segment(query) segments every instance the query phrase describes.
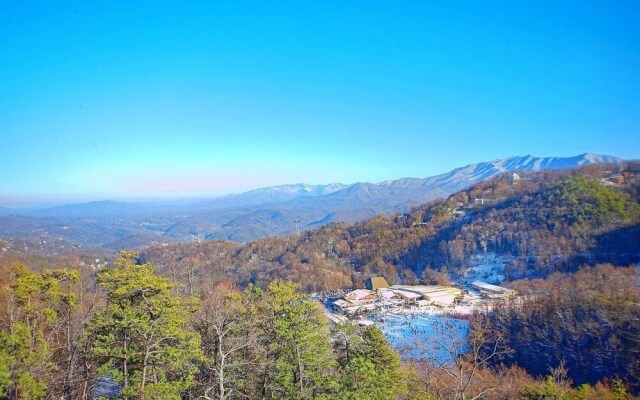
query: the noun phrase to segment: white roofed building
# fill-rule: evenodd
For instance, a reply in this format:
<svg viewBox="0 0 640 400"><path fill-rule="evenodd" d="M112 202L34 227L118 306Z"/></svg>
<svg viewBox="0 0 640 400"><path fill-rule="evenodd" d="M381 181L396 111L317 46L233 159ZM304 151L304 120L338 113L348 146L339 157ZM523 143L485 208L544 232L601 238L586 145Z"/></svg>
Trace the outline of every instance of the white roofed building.
<svg viewBox="0 0 640 400"><path fill-rule="evenodd" d="M513 296L516 295L516 291L512 289L507 288L500 286L494 285L481 281L473 281L471 284L473 288L478 290L483 293L491 295Z"/></svg>

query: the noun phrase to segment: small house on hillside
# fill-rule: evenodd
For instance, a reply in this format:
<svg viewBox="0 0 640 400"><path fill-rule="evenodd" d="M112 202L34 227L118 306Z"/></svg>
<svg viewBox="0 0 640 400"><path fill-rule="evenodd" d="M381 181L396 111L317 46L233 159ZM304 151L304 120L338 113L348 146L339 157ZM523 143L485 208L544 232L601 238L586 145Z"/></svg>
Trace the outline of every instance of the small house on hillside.
<svg viewBox="0 0 640 400"><path fill-rule="evenodd" d="M365 283L367 289L371 290L375 290L389 287L388 283L384 277L378 277L369 277Z"/></svg>
<svg viewBox="0 0 640 400"><path fill-rule="evenodd" d="M632 175L628 172L624 171L622 172L616 173L611 175L604 179L605 182L616 185L620 185L625 183L630 179Z"/></svg>

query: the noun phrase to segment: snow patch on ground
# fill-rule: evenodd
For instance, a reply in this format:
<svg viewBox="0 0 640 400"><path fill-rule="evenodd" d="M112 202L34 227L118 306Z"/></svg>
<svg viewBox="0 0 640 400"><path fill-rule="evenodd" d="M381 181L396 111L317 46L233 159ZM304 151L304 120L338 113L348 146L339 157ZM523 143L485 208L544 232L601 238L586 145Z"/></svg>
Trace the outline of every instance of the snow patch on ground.
<svg viewBox="0 0 640 400"><path fill-rule="evenodd" d="M489 253L485 254L480 254L472 255L467 262L468 267L462 271L461 275L465 281L470 282L478 280L493 284L501 284L505 279L505 265L513 258L509 256L499 256L494 253Z"/></svg>

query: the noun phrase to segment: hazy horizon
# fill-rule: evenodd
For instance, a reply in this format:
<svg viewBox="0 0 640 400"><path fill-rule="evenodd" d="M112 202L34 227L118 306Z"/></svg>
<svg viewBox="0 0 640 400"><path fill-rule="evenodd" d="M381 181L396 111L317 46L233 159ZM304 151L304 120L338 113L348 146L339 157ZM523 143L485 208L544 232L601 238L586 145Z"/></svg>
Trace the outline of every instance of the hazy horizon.
<svg viewBox="0 0 640 400"><path fill-rule="evenodd" d="M176 194L171 192L165 193L150 193L146 196L128 196L124 195L118 196L103 194L80 193L73 195L56 196L52 195L44 195L28 197L12 196L4 196L0 192L0 207L22 211L29 210L34 210L65 205L73 205L98 202L105 202L112 201L116 202L168 204L175 203L180 204L217 199L261 189L273 187L305 185L320 186L338 184L350 185L361 182L378 184L383 182L409 178L427 178L445 174L455 169L466 167L477 163L471 163L458 166L452 170L442 171L432 176L403 176L383 181L339 182L335 181L318 183L314 182L282 182L271 185L250 187L242 189L217 193L190 193ZM568 157L572 157L588 154L617 157L614 155L590 152ZM510 157L501 157L497 159L480 161L478 162L491 162L506 159ZM528 154L509 156L514 157L538 156ZM559 158L554 155L549 158Z"/></svg>

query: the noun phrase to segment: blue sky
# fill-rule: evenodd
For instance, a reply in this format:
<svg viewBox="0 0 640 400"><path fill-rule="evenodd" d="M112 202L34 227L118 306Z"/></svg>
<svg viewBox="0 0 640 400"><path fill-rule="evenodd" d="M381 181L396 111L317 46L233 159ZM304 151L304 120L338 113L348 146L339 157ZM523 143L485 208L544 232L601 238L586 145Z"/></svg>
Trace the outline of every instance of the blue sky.
<svg viewBox="0 0 640 400"><path fill-rule="evenodd" d="M0 5L0 205L15 206L44 202L150 197L215 195L275 184L379 181L407 176L426 177L463 165L512 155L567 156L591 152L638 159L640 152L640 1L510 2L268 1L146 1L4 1Z"/></svg>

